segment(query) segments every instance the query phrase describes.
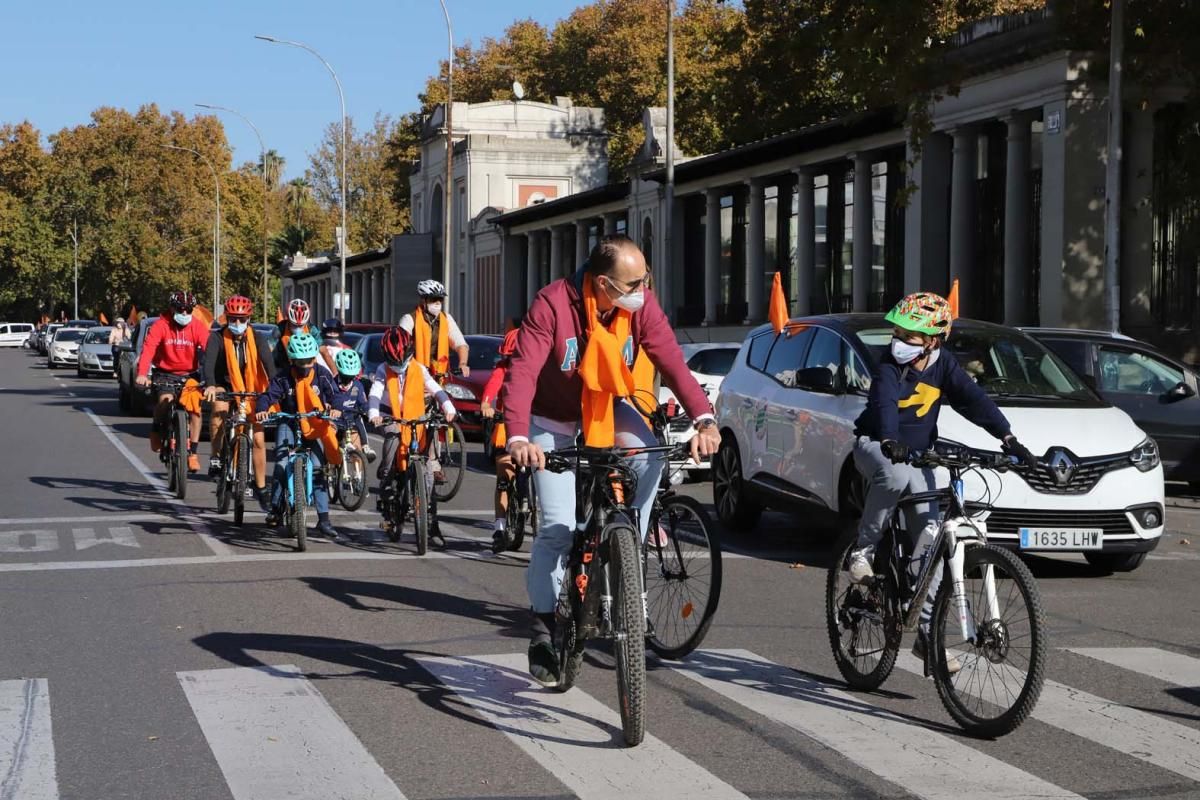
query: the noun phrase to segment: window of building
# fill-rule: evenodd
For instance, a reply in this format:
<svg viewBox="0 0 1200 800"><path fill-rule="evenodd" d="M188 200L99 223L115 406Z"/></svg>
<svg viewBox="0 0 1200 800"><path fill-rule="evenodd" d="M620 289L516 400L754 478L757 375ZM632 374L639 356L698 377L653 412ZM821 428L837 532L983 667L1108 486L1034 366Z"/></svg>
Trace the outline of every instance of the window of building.
<svg viewBox="0 0 1200 800"><path fill-rule="evenodd" d="M643 222L640 246L646 261L647 267L652 269L653 263L653 236L652 223L650 218L646 217Z"/></svg>
<svg viewBox="0 0 1200 800"><path fill-rule="evenodd" d="M764 226L763 271L768 274L779 270L780 240L779 234L780 200L780 191L778 185L769 185L764 188Z"/></svg>
<svg viewBox="0 0 1200 800"><path fill-rule="evenodd" d="M872 216L871 276L868 291L869 310L881 310L886 302L887 286L887 273L886 244L887 234L888 166L887 161L871 164Z"/></svg>
<svg viewBox="0 0 1200 800"><path fill-rule="evenodd" d="M813 293L810 299L810 307L814 313L822 313L832 310L828 302L830 281L830 250L828 234L828 218L830 186L830 177L826 174L814 176L815 257L813 281Z"/></svg>
<svg viewBox="0 0 1200 800"><path fill-rule="evenodd" d="M841 183L842 194L842 235L840 245L840 261L834 275L835 283L834 299L836 311L852 311L853 285L852 281L854 228L853 221L855 196L854 195L854 174L852 169L848 169L843 172Z"/></svg>

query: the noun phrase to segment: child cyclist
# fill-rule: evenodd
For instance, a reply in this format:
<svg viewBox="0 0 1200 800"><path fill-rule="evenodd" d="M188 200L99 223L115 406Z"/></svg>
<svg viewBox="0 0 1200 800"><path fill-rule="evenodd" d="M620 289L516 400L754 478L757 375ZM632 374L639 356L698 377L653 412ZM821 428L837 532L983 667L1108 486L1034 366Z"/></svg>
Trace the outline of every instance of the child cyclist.
<svg viewBox="0 0 1200 800"><path fill-rule="evenodd" d="M515 466L506 449L506 437L503 423L496 423L492 437L496 470L495 517L492 550L496 553L502 553L510 547L511 541L506 525L508 502L508 487L512 487L515 476ZM516 346L518 328L507 333L498 351L500 358L483 390L481 401L481 414L486 419L493 419L496 412L503 410L499 394Z"/></svg>
<svg viewBox="0 0 1200 800"><path fill-rule="evenodd" d="M291 335L286 346L289 368L278 373L270 382L267 389L256 401L256 420L261 423L268 421L270 406L277 406L282 413L297 413L328 410L329 418L335 420L341 415L333 405L335 390L332 380L313 365L318 355L318 342L310 333L296 332ZM281 424L277 429L275 451L275 478L268 524L278 524L283 500L286 449L294 443L295 429L306 440L320 440L322 447L313 448L314 471L312 486L314 504L318 513L318 535L336 543L340 535L330 522L329 500L322 469L327 458L340 458L336 437L328 421L312 418L299 421L296 426Z"/></svg>
<svg viewBox="0 0 1200 800"><path fill-rule="evenodd" d="M943 398L956 412L1002 441L1002 449L1029 464L1036 463L1033 454L1013 436L1009 422L993 401L960 366L954 355L943 355L944 344L951 331L953 316L948 302L937 294L924 292L906 295L884 318L894 326L889 351L883 355L874 374L866 407L856 421L854 461L865 482L867 491L855 549L851 551L850 579L857 583L868 583L873 576L874 553L886 523L903 494L936 489L934 470L909 465L909 454L931 448L937 438L937 422ZM936 509L931 503L915 507L906 525L914 545L910 570L918 573L936 534ZM932 605L942 575L939 563L922 608L913 654L924 660ZM956 660L948 659L952 673L959 668Z"/></svg>
<svg viewBox="0 0 1200 800"><path fill-rule="evenodd" d="M417 419L425 415L427 394L439 402L448 423L456 417L456 410L448 396L422 363L414 359L414 336L402 327L394 326L383 335L380 345L385 359L377 368L369 395L368 417L373 426L383 427L384 439L381 462L377 472L379 480L379 509L384 512L391 500L392 478L401 441L401 426L395 423L383 425L380 407L386 395L393 419ZM430 536L444 544L436 516L436 499L431 499L431 515ZM389 529L392 520L385 518L383 522L384 531ZM427 477L432 491L432 472Z"/></svg>
<svg viewBox="0 0 1200 800"><path fill-rule="evenodd" d="M369 400L359 378L362 371L361 357L357 351L347 348L339 348L334 356L335 376L335 390L334 405L341 413L341 417L338 421L339 430L350 428L352 440L357 448L366 455L369 462L373 462L377 455L369 445L364 418L368 414Z"/></svg>

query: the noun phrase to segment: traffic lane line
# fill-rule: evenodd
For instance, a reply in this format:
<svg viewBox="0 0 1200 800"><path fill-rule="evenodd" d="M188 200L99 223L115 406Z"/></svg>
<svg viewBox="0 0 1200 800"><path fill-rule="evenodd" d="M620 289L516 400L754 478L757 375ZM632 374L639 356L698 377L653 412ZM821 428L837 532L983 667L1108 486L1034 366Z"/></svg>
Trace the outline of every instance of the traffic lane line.
<svg viewBox="0 0 1200 800"><path fill-rule="evenodd" d="M56 769L48 682L44 679L0 680L0 800L57 800L59 796Z"/></svg>

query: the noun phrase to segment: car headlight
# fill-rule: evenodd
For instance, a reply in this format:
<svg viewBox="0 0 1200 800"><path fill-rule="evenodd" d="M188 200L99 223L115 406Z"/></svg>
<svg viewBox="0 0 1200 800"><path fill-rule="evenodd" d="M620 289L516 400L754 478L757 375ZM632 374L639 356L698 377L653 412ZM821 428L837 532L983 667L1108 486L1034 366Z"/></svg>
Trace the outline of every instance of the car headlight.
<svg viewBox="0 0 1200 800"><path fill-rule="evenodd" d="M1148 437L1129 453L1129 457L1130 461L1139 471L1144 472L1150 471L1160 464L1160 458L1158 449L1156 443Z"/></svg>
<svg viewBox="0 0 1200 800"><path fill-rule="evenodd" d="M454 383L450 383L445 386L445 391L451 398L459 400L474 401L477 399L475 394L470 388Z"/></svg>

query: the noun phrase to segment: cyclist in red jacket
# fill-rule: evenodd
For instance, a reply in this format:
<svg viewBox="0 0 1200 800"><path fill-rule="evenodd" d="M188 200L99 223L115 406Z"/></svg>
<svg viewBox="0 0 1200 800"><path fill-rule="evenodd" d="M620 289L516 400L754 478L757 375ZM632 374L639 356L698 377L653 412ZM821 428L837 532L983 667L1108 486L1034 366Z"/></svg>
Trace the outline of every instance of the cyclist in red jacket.
<svg viewBox="0 0 1200 800"><path fill-rule="evenodd" d="M202 354L209 337L208 327L192 316L196 300L194 293L180 290L170 294L168 312L153 323L147 332L138 363L136 385L147 388L151 385L150 372L152 365L156 373L180 377L193 377L201 370ZM173 393L164 393L159 396L154 415L154 423L150 436L151 450L157 453L161 446L161 430L165 427ZM196 473L200 467L196 452L201 432L201 418L198 412L189 412L189 429L188 470Z"/></svg>

